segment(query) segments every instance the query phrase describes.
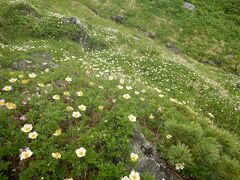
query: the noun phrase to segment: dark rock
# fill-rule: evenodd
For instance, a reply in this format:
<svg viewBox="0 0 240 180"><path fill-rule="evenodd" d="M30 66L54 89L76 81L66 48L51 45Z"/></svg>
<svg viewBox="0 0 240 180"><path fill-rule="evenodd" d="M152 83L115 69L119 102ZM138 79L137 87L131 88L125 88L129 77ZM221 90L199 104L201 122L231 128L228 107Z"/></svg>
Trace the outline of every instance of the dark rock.
<svg viewBox="0 0 240 180"><path fill-rule="evenodd" d="M155 34L154 32L146 32L146 34L149 38L154 39L156 35Z"/></svg>
<svg viewBox="0 0 240 180"><path fill-rule="evenodd" d="M146 173L150 175L155 177L156 180L160 180L164 179L169 180L176 180L178 179L174 173L167 167L165 161L161 159L160 158L154 146L154 145L147 141L143 134L137 130L135 130L134 139L133 137L134 145L134 152L138 154L139 154L138 164L137 167L137 171L141 173Z"/></svg>
<svg viewBox="0 0 240 180"><path fill-rule="evenodd" d="M80 44L84 47L87 47L88 45L88 35L86 31L85 31L81 22L78 18L74 17L63 17L62 20L65 23L71 23L77 26L78 27L78 31L73 39L73 41L74 41Z"/></svg>
<svg viewBox="0 0 240 180"><path fill-rule="evenodd" d="M215 61L215 64L220 66L221 64L222 66L222 61L218 59Z"/></svg>
<svg viewBox="0 0 240 180"><path fill-rule="evenodd" d="M124 19L123 16L119 15L115 16L113 16L112 19L113 20L117 23L122 24L124 23Z"/></svg>
<svg viewBox="0 0 240 180"><path fill-rule="evenodd" d="M184 2L184 8L188 10L192 10L191 11L195 10L196 7L194 7L196 6L188 2Z"/></svg>
<svg viewBox="0 0 240 180"><path fill-rule="evenodd" d="M164 44L166 45L167 49L168 49L176 54L181 54L181 50L177 48L175 44L169 43Z"/></svg>
<svg viewBox="0 0 240 180"><path fill-rule="evenodd" d="M94 8L90 8L92 12L93 12L97 15L99 15L99 11L98 10Z"/></svg>
<svg viewBox="0 0 240 180"><path fill-rule="evenodd" d="M26 70L31 70L35 68L36 67L41 67L39 68L43 69L51 67L56 67L57 65L57 64L53 62L53 59L51 55L47 52L35 52L29 55L31 56L27 59L24 59L18 60L12 64L12 69L21 71Z"/></svg>

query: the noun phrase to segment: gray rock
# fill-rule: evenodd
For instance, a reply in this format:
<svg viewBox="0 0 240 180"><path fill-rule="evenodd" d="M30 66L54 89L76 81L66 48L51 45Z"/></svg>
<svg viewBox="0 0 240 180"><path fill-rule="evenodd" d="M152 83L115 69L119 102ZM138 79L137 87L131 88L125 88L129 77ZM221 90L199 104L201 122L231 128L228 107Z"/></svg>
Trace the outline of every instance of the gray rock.
<svg viewBox="0 0 240 180"><path fill-rule="evenodd" d="M124 23L124 19L123 16L119 15L115 16L113 16L112 19L113 20L117 23L122 24Z"/></svg>
<svg viewBox="0 0 240 180"><path fill-rule="evenodd" d="M195 10L196 7L194 7L196 6L188 2L184 2L184 8L188 10L192 10L191 11Z"/></svg>
<svg viewBox="0 0 240 180"><path fill-rule="evenodd" d="M18 60L12 64L12 69L21 71L26 70L31 70L37 67L43 69L51 67L57 67L57 65L53 60L51 55L47 52L35 52L29 55L31 56L27 59L22 59Z"/></svg>
<svg viewBox="0 0 240 180"><path fill-rule="evenodd" d="M153 144L147 141L143 134L137 130L135 130L134 139L133 137L134 145L134 149L135 153L139 154L138 164L137 167L137 171L141 173L146 173L155 177L156 180L162 180L163 178L167 180L176 180L178 179L174 173L167 167L165 162L159 157L157 152Z"/></svg>
<svg viewBox="0 0 240 180"><path fill-rule="evenodd" d="M181 50L177 48L175 44L169 43L164 44L166 45L167 49L171 51L176 54L181 54Z"/></svg>
<svg viewBox="0 0 240 180"><path fill-rule="evenodd" d="M156 35L154 32L146 32L147 37L152 38L150 39L154 39Z"/></svg>
<svg viewBox="0 0 240 180"><path fill-rule="evenodd" d="M74 17L63 17L62 20L65 23L71 23L77 26L78 27L78 31L76 35L73 40L74 41L80 44L84 47L87 47L88 45L88 35L86 31L85 31L81 22L78 18Z"/></svg>

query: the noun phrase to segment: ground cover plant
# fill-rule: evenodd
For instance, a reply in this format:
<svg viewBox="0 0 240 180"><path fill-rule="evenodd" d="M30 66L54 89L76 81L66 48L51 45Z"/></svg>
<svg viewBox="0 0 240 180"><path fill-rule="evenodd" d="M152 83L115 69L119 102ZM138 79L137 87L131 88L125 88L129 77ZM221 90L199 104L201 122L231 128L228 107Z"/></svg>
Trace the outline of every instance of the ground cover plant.
<svg viewBox="0 0 240 180"><path fill-rule="evenodd" d="M8 1L0 3L0 84L1 88L0 97L0 179L129 179L133 180L144 179L155 179L153 174L139 170L139 165L145 155L136 152L133 138L136 131L143 133L148 141L156 147L159 156L164 160L175 176L184 179L240 179L240 145L239 140L240 118L240 103L239 78L236 74L239 66L238 55L229 65L227 61L223 68L205 65L191 58L205 57L210 54L204 52L209 42L201 48L185 46L186 34L180 34L175 44L182 44L182 49L188 51L191 57L175 54L163 46L165 39L173 36L172 27L181 27L177 23L182 23L189 14L180 8L182 1L108 1L84 1L31 0L27 1ZM149 26L143 23L153 16L175 18L171 15L166 15L171 12L175 12L179 18L165 23L165 28L171 23L170 30L163 29L156 33L157 39L150 38L144 32ZM217 23L221 17L231 18L231 22L238 22L238 9L224 1L221 7L226 7L223 11L230 14L216 14L213 18ZM220 55L222 57L230 53L237 53L237 35L239 26L235 24L231 36L236 38L230 40L225 52ZM124 11L125 24L118 24L110 18L120 12L119 7ZM214 26L205 25L213 30L207 34L226 37L228 25L224 26L223 33L213 32ZM156 14L158 6L163 8L162 14ZM140 16L133 16L134 12L146 13ZM207 11L200 8L197 13L206 13ZM210 7L216 7L217 2L213 1ZM203 2L193 1L200 7ZM183 30L190 32L192 25ZM197 15L192 13L193 23ZM190 43L204 43L197 40ZM140 23L143 29L139 31ZM157 25L151 29L157 30Z"/></svg>

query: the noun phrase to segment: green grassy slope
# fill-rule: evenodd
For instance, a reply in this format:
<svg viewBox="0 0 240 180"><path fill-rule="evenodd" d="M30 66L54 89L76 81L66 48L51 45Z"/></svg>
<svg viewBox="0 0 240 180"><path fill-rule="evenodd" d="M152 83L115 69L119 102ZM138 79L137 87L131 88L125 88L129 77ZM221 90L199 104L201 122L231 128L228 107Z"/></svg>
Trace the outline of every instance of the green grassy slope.
<svg viewBox="0 0 240 180"><path fill-rule="evenodd" d="M160 41L162 36L169 31L156 33L158 39L149 39L144 32L139 31L132 23L142 23L143 28L156 29L145 22L158 12L148 10L154 5L143 0L140 8L137 0L134 6L127 5L125 1L119 4L115 1L102 2L69 0L71 1L45 0L40 2L36 0L31 0L26 3L3 2L0 7L0 63L1 69L0 80L1 90L0 119L1 123L0 140L1 145L0 154L0 179L18 178L23 179L38 179L42 176L46 179L63 179L69 177L77 179L119 179L137 168L137 162L130 162L130 155L133 151L132 138L135 129L142 131L150 142L155 144L159 153L167 162L170 168L186 179L239 179L240 174L239 170L240 153L239 134L240 126L239 77L218 68L201 64L187 56L178 56L167 50ZM90 37L88 48L83 48L74 40L79 33L76 25L64 22L62 16L77 17ZM127 26L117 24L108 17L120 12L120 8L124 11L127 18ZM38 133L37 139L30 139L27 133L20 130L25 124L33 124L33 131ZM19 150L29 147L33 154L30 158L20 161L19 156ZM83 146L86 150L86 155L81 158L77 157L75 150ZM159 18L166 28L171 22L173 27L177 25L174 20L170 21ZM141 179L154 179L151 175L141 171ZM24 67L14 68L14 63L18 62L25 59ZM139 17L140 22L133 16L136 11L147 14ZM55 152L61 153L61 159L56 159L51 155ZM131 122L128 117L131 113L137 118L136 122ZM183 170L175 170L177 163L185 165ZM101 16L96 15L91 9L98 7ZM81 117L74 118L72 113L79 110ZM57 129L61 129L62 134L58 136L53 135ZM186 37L183 33L176 43L180 43ZM192 47L199 55L191 57L199 57L202 51ZM81 104L87 106L85 111L78 108ZM130 94L130 99L124 99L123 94ZM54 95L60 95L60 100L54 100ZM35 79L28 76L32 73L36 73ZM6 92L6 86L11 86L11 90ZM170 29L170 33L166 37L174 37ZM64 78L68 77L73 79L69 82ZM12 78L17 78L16 82L10 82ZM50 57L44 65L46 57ZM15 107L7 102L15 103ZM76 93L82 91L82 96ZM231 49L235 53L237 49ZM220 36L220 32L215 33Z"/></svg>

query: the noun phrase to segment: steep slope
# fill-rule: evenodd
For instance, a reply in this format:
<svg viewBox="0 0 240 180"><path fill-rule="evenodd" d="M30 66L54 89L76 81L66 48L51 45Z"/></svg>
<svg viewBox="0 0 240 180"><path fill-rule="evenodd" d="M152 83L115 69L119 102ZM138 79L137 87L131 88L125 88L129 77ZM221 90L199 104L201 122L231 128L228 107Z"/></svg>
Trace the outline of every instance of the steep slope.
<svg viewBox="0 0 240 180"><path fill-rule="evenodd" d="M1 84L2 91L0 95L1 147L0 154L1 160L0 173L1 179L17 178L24 179L37 179L41 177L48 179L62 179L66 178L81 179L117 179L129 175L133 168L140 173L141 179L160 179L157 175L141 167L141 163L147 158L153 156L157 159L165 160L170 169L164 169L161 178L167 178L174 177L190 179L239 179L240 146L239 141L240 117L240 98L238 76L227 73L220 69L201 64L188 57L174 54L162 45L160 41L149 38L146 34L135 29L116 23L109 18L100 17L83 2L72 0L68 1L46 0L40 1L33 0L25 2L16 2L12 1L1 3L0 12L1 42L0 46ZM135 138L139 131L143 133L153 148L137 148ZM137 161L130 157L133 152L140 156ZM29 131L36 131L39 136L35 137ZM25 124L30 124L30 129L26 128ZM29 154L27 147L34 153ZM155 147L157 152L153 151Z"/></svg>

